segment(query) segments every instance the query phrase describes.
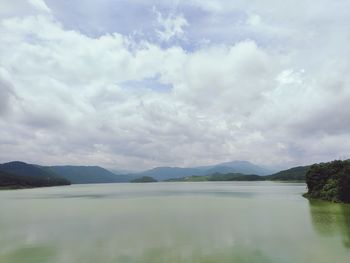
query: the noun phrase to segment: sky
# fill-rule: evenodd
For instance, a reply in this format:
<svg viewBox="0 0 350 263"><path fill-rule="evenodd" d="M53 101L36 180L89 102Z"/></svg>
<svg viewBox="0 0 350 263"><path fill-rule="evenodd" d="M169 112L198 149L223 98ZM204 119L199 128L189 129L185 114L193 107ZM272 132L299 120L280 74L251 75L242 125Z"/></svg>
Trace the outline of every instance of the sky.
<svg viewBox="0 0 350 263"><path fill-rule="evenodd" d="M235 160L244 160L271 167L287 167L350 157L350 1L346 0L236 0L175 0L171 1L145 0L0 0L0 162L18 160L46 165L61 164L99 165L110 168L140 170L158 166L196 166Z"/></svg>

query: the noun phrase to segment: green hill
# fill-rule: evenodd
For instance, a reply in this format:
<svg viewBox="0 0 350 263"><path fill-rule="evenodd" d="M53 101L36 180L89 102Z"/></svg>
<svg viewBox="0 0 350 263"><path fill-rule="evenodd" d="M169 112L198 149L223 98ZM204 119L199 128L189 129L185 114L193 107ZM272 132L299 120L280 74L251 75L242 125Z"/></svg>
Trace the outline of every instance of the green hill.
<svg viewBox="0 0 350 263"><path fill-rule="evenodd" d="M305 196L307 197L326 200L337 202L345 202L350 203L350 160L342 161L338 160L326 163L315 164L311 166L306 175L306 181L308 189L308 192Z"/></svg>
<svg viewBox="0 0 350 263"><path fill-rule="evenodd" d="M299 167L295 167L285 170L281 171L271 175L265 176L266 180L281 181L297 181L301 180L305 181L305 177L308 170L309 170L310 166L297 166Z"/></svg>
<svg viewBox="0 0 350 263"><path fill-rule="evenodd" d="M50 186L69 185L70 183L69 181L51 172L46 171L38 166L16 161L17 162L13 162L2 164L0 164L0 188L24 188L39 187Z"/></svg>

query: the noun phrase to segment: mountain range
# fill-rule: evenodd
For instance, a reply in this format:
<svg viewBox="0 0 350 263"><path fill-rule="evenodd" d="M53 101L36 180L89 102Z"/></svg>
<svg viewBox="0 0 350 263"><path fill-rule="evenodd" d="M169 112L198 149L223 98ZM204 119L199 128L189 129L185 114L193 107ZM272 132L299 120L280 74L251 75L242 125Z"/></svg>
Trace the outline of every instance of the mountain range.
<svg viewBox="0 0 350 263"><path fill-rule="evenodd" d="M226 162L213 165L186 168L176 167L158 167L148 170L136 173L122 174L117 174L98 166L74 166L70 165L62 166L44 166L15 161L3 164L0 164L0 187L11 184L9 178L13 176L15 184L25 177L30 180L36 179L36 184L40 186L68 184L110 183L129 182L141 177L151 177L158 181L170 181L174 180L183 181L183 178L190 177L196 180L201 178L220 178L220 180L229 180L233 178L241 180L248 179L246 180L259 179L257 176L265 177L261 180L303 180L309 166L297 167L275 173L268 168L256 165L246 161L240 161ZM28 184L27 180L24 184Z"/></svg>
<svg viewBox="0 0 350 263"><path fill-rule="evenodd" d="M176 167L159 167L133 174L133 176L141 177L144 176L149 176L154 178L159 181L180 178L188 176L204 176L213 174L218 173L224 174L231 173L252 174L259 175L268 175L274 172L274 171L265 167L256 165L251 163L247 161L233 161L231 162L227 162L221 163L214 165L195 167L184 168Z"/></svg>
<svg viewBox="0 0 350 263"><path fill-rule="evenodd" d="M101 167L95 166L42 166L34 164L28 164L23 162L15 161L7 163L0 164L0 187L12 188L32 187L77 184L102 183L109 183L128 182L135 178L134 177L125 175L117 175Z"/></svg>
<svg viewBox="0 0 350 263"><path fill-rule="evenodd" d="M111 183L124 182L128 182L134 178L133 176L116 174L110 171L98 166L50 166L44 168L50 170L54 173L68 180L73 184L79 184L100 183Z"/></svg>

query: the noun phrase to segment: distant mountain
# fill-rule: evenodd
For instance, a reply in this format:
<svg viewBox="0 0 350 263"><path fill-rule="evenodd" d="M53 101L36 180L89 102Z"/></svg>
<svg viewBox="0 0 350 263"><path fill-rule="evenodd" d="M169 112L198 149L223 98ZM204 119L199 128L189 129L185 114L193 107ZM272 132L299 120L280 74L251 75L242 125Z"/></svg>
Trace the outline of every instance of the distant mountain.
<svg viewBox="0 0 350 263"><path fill-rule="evenodd" d="M117 175L101 167L97 166L49 166L48 169L68 180L73 184L81 184L104 183L111 183L124 182L128 182L134 178L134 177L127 175Z"/></svg>
<svg viewBox="0 0 350 263"><path fill-rule="evenodd" d="M181 178L194 175L195 176L203 176L210 175L216 173L224 174L231 173L249 174L264 175L271 174L272 171L264 167L256 165L246 161L235 161L231 162L227 162L214 165L195 167L184 168L178 167L159 167L149 170L138 173L132 174L138 177L145 176L149 176L161 181L177 178Z"/></svg>
<svg viewBox="0 0 350 263"><path fill-rule="evenodd" d="M219 165L215 166L206 170L205 170L204 174L208 175L216 173L225 174L229 173L233 173L237 172L237 169L227 166L224 166Z"/></svg>
<svg viewBox="0 0 350 263"><path fill-rule="evenodd" d="M278 181L278 180L282 181L287 180L305 180L306 176L306 174L310 168L312 166L297 166L299 167L295 167L285 170L281 171L271 175L266 176L264 177L268 180L274 180Z"/></svg>
<svg viewBox="0 0 350 263"><path fill-rule="evenodd" d="M274 172L274 171L265 167L257 165L247 161L234 161L230 162L226 162L218 164L211 168L209 172L216 172L223 173L220 171L224 171L230 173L252 174L259 175L268 175Z"/></svg>
<svg viewBox="0 0 350 263"><path fill-rule="evenodd" d="M206 170L205 171L205 167L200 167L200 169L203 169L205 174L207 172L219 170L221 172L214 172L216 173L198 175L186 176L180 178L176 177L167 179L166 181L187 181L191 182L198 181L266 181L298 181L305 180L306 175L310 168L310 166L301 166L295 167L275 173L270 175L262 176L254 174L248 174L232 172L226 173L232 168L227 166L228 163L223 163ZM265 170L259 168L252 164L247 164L240 162L232 162L236 167L233 169L239 168L246 172L250 169L259 169L260 173ZM264 171L267 172L267 170Z"/></svg>
<svg viewBox="0 0 350 263"><path fill-rule="evenodd" d="M152 177L159 181L165 180L173 178L177 178L194 175L201 175L205 172L204 171L198 168L190 168L170 167L157 167L146 171L134 174L134 175L138 177L147 176Z"/></svg>
<svg viewBox="0 0 350 263"><path fill-rule="evenodd" d="M60 185L69 185L70 183L69 181L55 174L51 171L49 172L44 169L42 169L38 166L17 161L1 164L0 165L0 187L18 188L33 187L53 186Z"/></svg>
<svg viewBox="0 0 350 263"><path fill-rule="evenodd" d="M136 173L136 171L121 169L106 169L109 171L113 173L114 174L118 175L122 175L131 174L129 175Z"/></svg>

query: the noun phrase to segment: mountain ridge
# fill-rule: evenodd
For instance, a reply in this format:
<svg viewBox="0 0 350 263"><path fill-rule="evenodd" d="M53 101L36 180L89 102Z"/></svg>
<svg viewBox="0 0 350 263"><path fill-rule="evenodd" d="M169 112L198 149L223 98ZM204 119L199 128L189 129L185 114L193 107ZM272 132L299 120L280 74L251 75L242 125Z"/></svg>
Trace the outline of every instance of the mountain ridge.
<svg viewBox="0 0 350 263"><path fill-rule="evenodd" d="M102 167L94 165L95 166L86 166L64 165L60 165L56 166L45 166L49 169L55 173L67 179L73 184L81 184L104 183L111 183L128 182L133 179L131 176L119 174L112 173L112 172Z"/></svg>
<svg viewBox="0 0 350 263"><path fill-rule="evenodd" d="M131 174L137 177L148 176L152 177L159 181L185 177L188 176L201 176L210 175L216 173L238 173L250 175L251 174L261 175L262 176L271 174L274 170L261 166L257 165L247 161L232 161L230 162L225 162L212 165L205 166L191 167L168 167L170 166L157 167L144 171Z"/></svg>
<svg viewBox="0 0 350 263"><path fill-rule="evenodd" d="M32 164L28 164L24 162L16 161L0 164L0 186L2 187L15 188L19 188L38 187L49 186L68 185L71 183L69 181L52 172L46 170L37 165Z"/></svg>
<svg viewBox="0 0 350 263"><path fill-rule="evenodd" d="M31 166L36 167L36 174L39 171L47 176L57 176L65 179L69 181L73 184L111 183L130 182L134 179L147 176L153 178L158 181L163 181L180 179L186 177L191 177L201 176L209 178L216 174L222 176L222 178L229 178L234 174L241 174L242 176L247 175L261 176L268 180L304 180L306 171L303 166L295 167L266 175L270 170L268 168L254 164L248 161L232 161L230 162L224 162L212 165L193 167L171 167L169 166L157 167L147 170L135 173L119 174L114 173L109 170L99 166L95 165L84 166L80 165L60 165L46 166L31 164ZM26 163L15 161L7 164L18 165ZM28 171L33 175L33 172Z"/></svg>

